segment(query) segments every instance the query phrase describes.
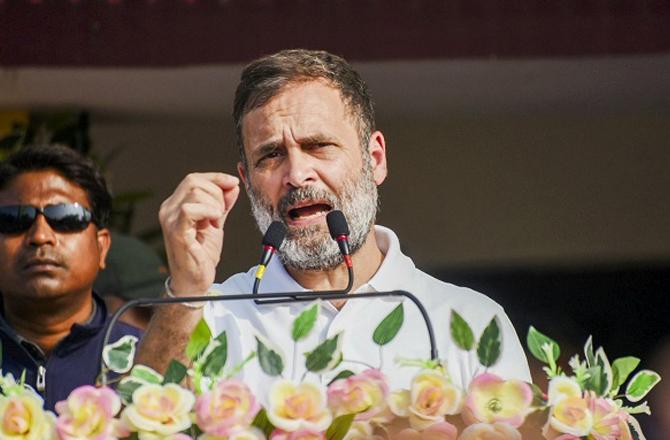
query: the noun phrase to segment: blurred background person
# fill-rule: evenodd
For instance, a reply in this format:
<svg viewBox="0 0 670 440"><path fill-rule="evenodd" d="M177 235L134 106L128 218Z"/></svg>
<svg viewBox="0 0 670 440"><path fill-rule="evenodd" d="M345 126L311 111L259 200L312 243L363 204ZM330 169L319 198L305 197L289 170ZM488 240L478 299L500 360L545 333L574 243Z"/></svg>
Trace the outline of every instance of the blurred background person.
<svg viewBox="0 0 670 440"><path fill-rule="evenodd" d="M155 298L161 296L164 289L164 282L167 275L167 268L155 250L145 243L137 238L117 232L112 232L112 243L107 258L107 264L105 269L100 271L94 285L94 289L104 300L111 315L128 301L141 298ZM129 309L121 315L120 320L144 330L152 314L152 307L134 307Z"/></svg>

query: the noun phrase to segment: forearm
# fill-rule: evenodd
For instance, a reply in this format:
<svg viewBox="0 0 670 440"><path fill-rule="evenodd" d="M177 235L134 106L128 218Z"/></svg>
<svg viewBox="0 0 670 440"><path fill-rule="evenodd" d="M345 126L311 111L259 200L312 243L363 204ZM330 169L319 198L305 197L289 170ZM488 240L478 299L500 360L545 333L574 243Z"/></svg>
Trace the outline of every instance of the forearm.
<svg viewBox="0 0 670 440"><path fill-rule="evenodd" d="M159 372L164 373L170 361L175 359L185 364L189 363L185 355L185 349L193 329L202 316L202 309L193 309L177 304L172 305L162 305L157 308L141 341L135 363L146 365Z"/></svg>

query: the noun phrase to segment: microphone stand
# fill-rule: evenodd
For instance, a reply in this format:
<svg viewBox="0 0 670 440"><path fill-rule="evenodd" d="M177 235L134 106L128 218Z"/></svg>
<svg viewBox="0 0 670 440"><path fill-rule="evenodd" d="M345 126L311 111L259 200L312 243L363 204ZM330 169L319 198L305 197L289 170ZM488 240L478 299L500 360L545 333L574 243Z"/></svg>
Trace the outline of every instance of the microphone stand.
<svg viewBox="0 0 670 440"><path fill-rule="evenodd" d="M432 324L425 308L421 302L412 293L402 290L393 290L395 291L359 293L350 294L345 291L299 292L266 293L248 294L220 295L180 297L150 298L142 298L131 300L119 308L112 316L106 326L103 341L103 349L107 346L113 327L123 313L132 307L213 301L267 300L271 300L275 303L284 303L307 302L317 299L328 300L344 299L348 300L366 298L391 297L406 297L416 305L425 323L430 343L430 360L437 360L438 356ZM107 374L102 356L101 355L100 368L102 386L107 385ZM350 285L352 277L350 277Z"/></svg>
<svg viewBox="0 0 670 440"><path fill-rule="evenodd" d="M258 296L258 292L261 280L257 278L254 283L252 294L257 297L253 300L257 304L276 304L288 302L287 298L296 298L300 296L290 292L284 294L285 298L273 298L264 300ZM352 267L347 266L348 276L348 284L344 289L338 290L331 290L319 291L320 294L348 294L352 289L354 280L353 269ZM303 296L306 292L302 292ZM316 293L315 291L310 293ZM333 299L339 299L338 297Z"/></svg>

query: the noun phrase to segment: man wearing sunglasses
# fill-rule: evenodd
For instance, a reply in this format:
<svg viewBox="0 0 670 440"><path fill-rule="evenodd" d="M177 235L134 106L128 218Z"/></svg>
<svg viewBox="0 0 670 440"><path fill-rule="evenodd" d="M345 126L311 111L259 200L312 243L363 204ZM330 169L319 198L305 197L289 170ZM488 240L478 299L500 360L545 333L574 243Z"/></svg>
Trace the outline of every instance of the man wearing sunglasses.
<svg viewBox="0 0 670 440"><path fill-rule="evenodd" d="M25 371L27 382L45 398L45 408L52 409L57 401L65 399L72 390L82 384L94 384L98 373L104 325L109 318L103 301L93 293L92 287L99 270L103 268L111 240L107 224L111 211L111 197L102 176L92 163L70 148L57 146L25 147L0 164L0 290L1 298L0 335L2 343L2 373L11 373L18 378ZM139 336L138 329L119 323L113 332L113 341L126 334Z"/></svg>

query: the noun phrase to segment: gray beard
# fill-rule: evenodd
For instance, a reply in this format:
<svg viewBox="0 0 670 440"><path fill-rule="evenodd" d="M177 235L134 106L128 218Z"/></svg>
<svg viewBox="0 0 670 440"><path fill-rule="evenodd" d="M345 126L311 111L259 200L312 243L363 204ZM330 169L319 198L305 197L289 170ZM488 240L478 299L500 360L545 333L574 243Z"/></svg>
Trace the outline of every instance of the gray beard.
<svg viewBox="0 0 670 440"><path fill-rule="evenodd" d="M371 167L368 165L363 168L360 174L347 180L343 186L339 196L330 191L309 186L295 189L288 192L279 202L278 213L274 210L270 203L261 195L257 193L251 184L247 188L253 214L260 232L264 233L273 220L283 221L288 215L287 208L299 201L309 199L324 200L334 209L339 209L344 213L350 228L349 244L352 254L362 247L374 224L378 208L378 191L373 179ZM288 228L286 237L278 252L281 262L288 268L307 271L324 271L333 269L342 263L342 257L336 242L321 224L298 228Z"/></svg>

